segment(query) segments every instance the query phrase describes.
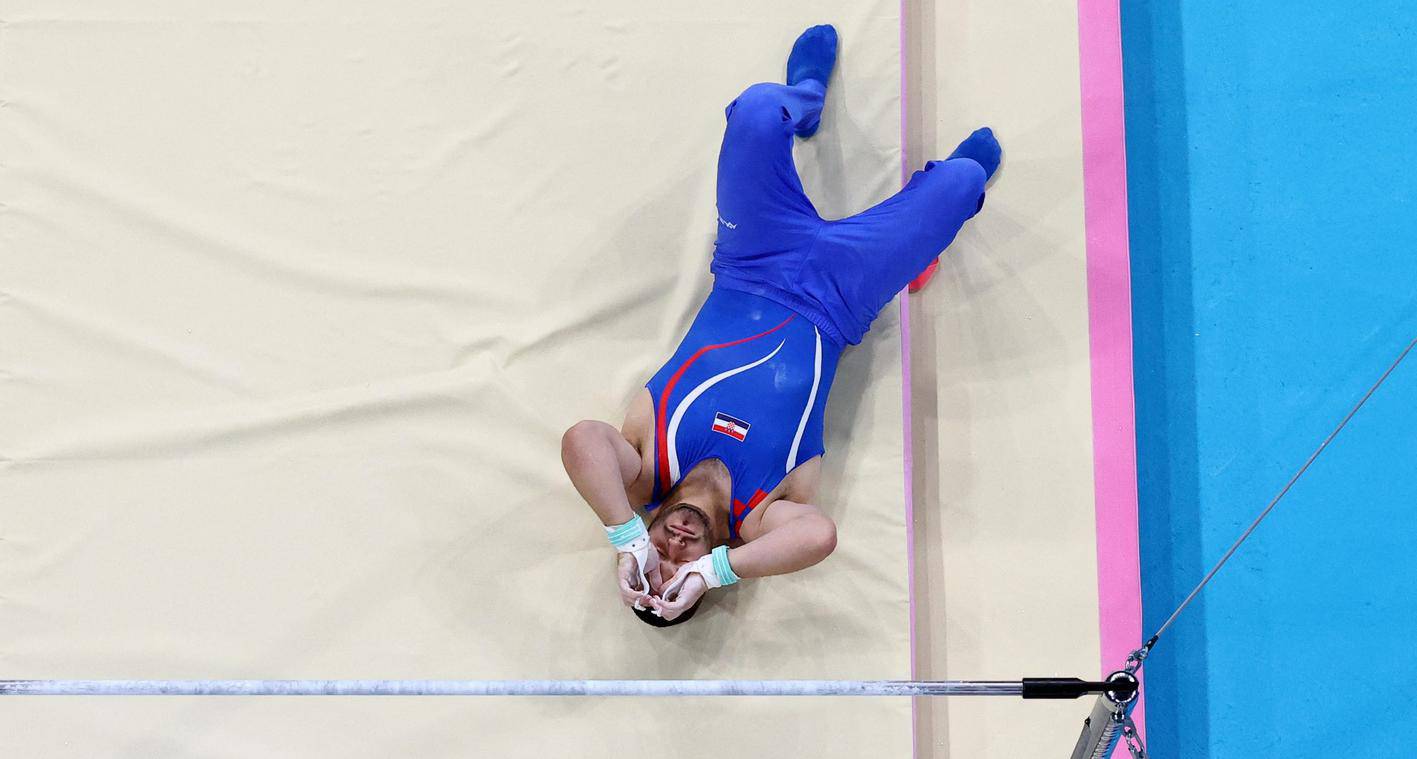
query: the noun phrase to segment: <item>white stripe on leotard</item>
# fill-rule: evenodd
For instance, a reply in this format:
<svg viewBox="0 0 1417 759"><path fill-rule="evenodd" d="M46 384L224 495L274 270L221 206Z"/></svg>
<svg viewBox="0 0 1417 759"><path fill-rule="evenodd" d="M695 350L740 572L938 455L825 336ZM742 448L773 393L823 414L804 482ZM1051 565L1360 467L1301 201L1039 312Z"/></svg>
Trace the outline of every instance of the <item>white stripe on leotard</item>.
<svg viewBox="0 0 1417 759"><path fill-rule="evenodd" d="M676 439L677 428L689 407L697 398L714 385L727 378L753 368L771 359L785 343L785 338L775 349L765 356L751 363L723 372L708 379L693 389L678 405L672 415L667 430L667 451L670 470L670 483L678 482L680 476L680 468L677 454Z"/></svg>
<svg viewBox="0 0 1417 759"><path fill-rule="evenodd" d="M786 472L790 473L796 466L796 461L802 437L814 406L821 374L822 348L820 333L814 328L816 339L814 363L814 375L810 393L797 428L786 462Z"/></svg>

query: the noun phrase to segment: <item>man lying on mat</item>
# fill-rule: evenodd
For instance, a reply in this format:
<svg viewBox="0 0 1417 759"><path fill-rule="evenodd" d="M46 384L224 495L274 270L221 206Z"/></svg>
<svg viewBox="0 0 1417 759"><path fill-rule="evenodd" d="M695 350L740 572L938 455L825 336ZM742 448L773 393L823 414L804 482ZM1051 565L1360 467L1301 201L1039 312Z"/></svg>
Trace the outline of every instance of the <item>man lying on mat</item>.
<svg viewBox="0 0 1417 759"><path fill-rule="evenodd" d="M964 223L982 208L985 184L1000 162L1000 148L988 128L976 131L943 162L928 161L895 196L855 216L824 221L805 195L792 159L793 136L810 137L816 131L838 43L834 27L817 25L799 36L788 58L786 84L751 85L729 105L717 176L718 233L711 265L715 285L674 355L639 392L620 429L599 421L577 422L562 438L562 459L573 485L599 517L619 554L618 575L622 598L644 621L661 626L688 620L707 590L751 578L794 572L819 563L834 550L836 524L815 506L823 449L823 414L842 347L859 343L880 310L939 257ZM641 504L653 518L647 528L631 504Z"/></svg>

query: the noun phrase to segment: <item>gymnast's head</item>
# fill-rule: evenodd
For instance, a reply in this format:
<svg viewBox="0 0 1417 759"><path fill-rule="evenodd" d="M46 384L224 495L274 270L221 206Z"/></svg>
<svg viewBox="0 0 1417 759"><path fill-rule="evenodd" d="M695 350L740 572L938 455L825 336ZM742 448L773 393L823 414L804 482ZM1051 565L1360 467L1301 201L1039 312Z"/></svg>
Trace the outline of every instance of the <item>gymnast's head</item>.
<svg viewBox="0 0 1417 759"><path fill-rule="evenodd" d="M714 536L710 520L705 511L689 502L679 502L672 505L661 506L654 515L648 530L652 547L659 555L659 576L666 584L681 567L709 554L714 544ZM657 594L661 588L656 586L651 589Z"/></svg>
<svg viewBox="0 0 1417 759"><path fill-rule="evenodd" d="M714 532L709 518L704 510L688 502L679 502L657 508L648 530L652 549L657 558L655 570L649 575L652 595L662 599L665 587L683 567L710 553L714 542ZM634 612L643 621L655 627L667 627L680 624L691 619L703 601L701 595L690 607L670 619L649 608L635 608Z"/></svg>

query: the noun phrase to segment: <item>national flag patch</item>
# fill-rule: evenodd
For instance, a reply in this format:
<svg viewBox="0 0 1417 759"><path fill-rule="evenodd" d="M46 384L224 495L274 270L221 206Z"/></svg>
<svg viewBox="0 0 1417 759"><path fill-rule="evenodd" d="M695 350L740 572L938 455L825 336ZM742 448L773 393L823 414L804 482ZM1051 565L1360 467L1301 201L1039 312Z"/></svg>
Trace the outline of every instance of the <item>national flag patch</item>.
<svg viewBox="0 0 1417 759"><path fill-rule="evenodd" d="M740 441L744 441L750 427L748 423L717 411L712 426L713 431L722 433Z"/></svg>

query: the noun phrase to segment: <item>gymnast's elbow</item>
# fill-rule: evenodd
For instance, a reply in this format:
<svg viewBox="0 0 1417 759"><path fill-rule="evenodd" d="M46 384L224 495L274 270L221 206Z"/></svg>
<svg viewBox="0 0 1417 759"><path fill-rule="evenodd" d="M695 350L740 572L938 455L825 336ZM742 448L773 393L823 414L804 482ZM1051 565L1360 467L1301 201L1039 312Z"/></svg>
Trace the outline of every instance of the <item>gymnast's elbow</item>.
<svg viewBox="0 0 1417 759"><path fill-rule="evenodd" d="M561 454L563 465L568 473L572 473L593 457L594 451L603 445L605 437L605 429L613 429L603 422L592 420L583 420L574 424L564 432L561 441Z"/></svg>

